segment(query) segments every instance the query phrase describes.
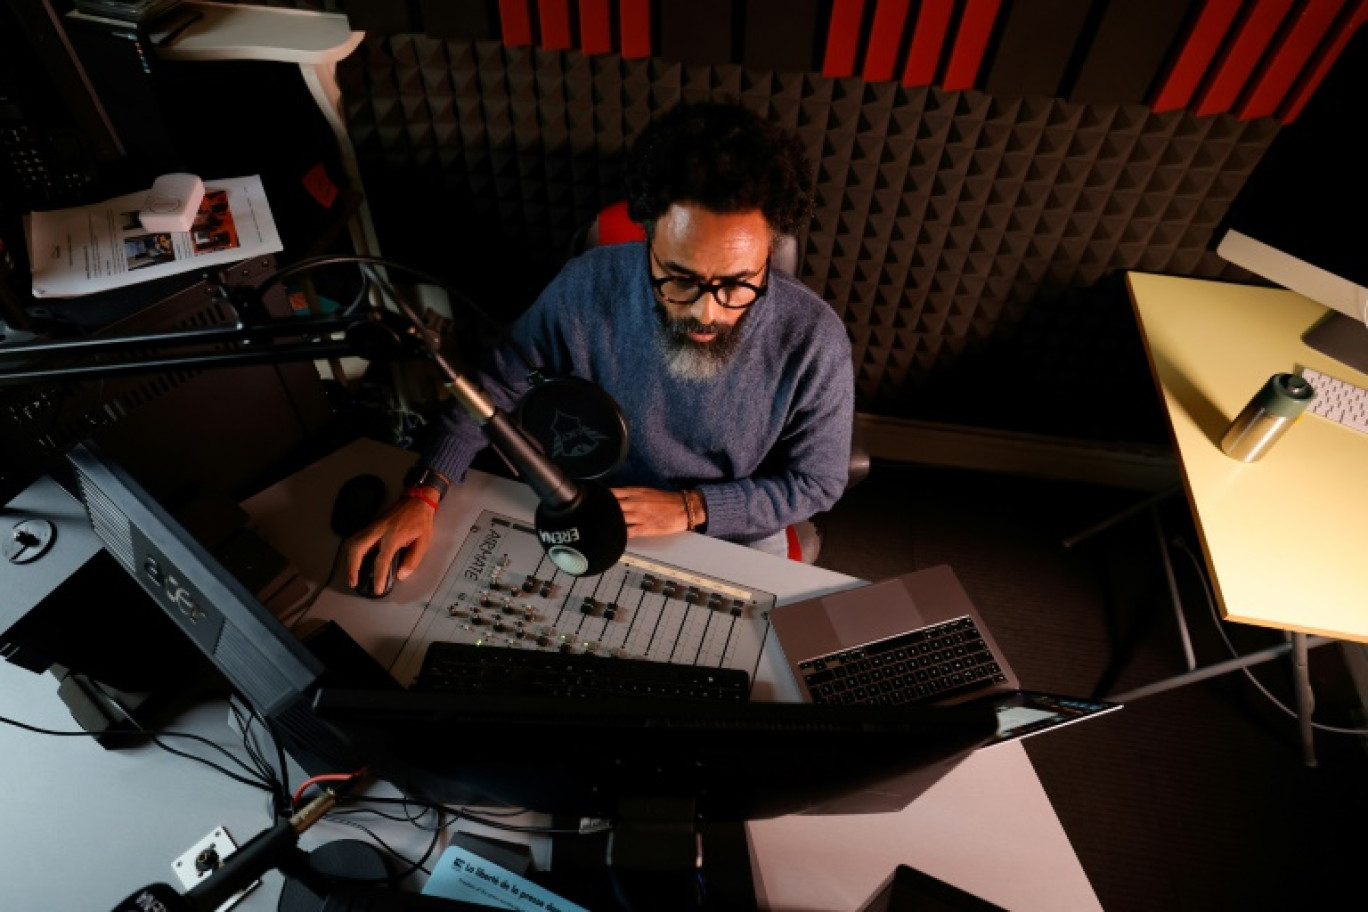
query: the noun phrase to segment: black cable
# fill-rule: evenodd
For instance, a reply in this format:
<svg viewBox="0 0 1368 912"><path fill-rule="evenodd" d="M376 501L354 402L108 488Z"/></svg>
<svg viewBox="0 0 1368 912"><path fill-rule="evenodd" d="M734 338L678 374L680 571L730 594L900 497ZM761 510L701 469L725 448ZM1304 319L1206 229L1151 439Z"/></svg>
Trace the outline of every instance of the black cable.
<svg viewBox="0 0 1368 912"><path fill-rule="evenodd" d="M349 797L349 801L389 804L414 804L439 808L453 816L453 823L460 819L466 819L492 828L515 832L551 835L582 835L582 830L540 826L516 825L492 819L501 816L510 817L528 813L527 808L493 809L482 809L478 815L467 808L408 798L392 798L358 795Z"/></svg>
<svg viewBox="0 0 1368 912"><path fill-rule="evenodd" d="M450 806L435 801L407 796L396 798L377 796L356 795L349 796L347 800L384 804L413 805L428 808L440 808L450 813L464 814L464 809ZM490 808L480 810L485 816L500 817L512 817L521 815L529 812L528 808Z"/></svg>
<svg viewBox="0 0 1368 912"><path fill-rule="evenodd" d="M102 732L53 730L31 725L0 715L0 722L33 733L59 737L87 737L91 738L115 736L148 738L158 747L167 752L205 765L234 780L259 790L270 792L275 789L267 782L242 776L208 759L180 751L161 742L158 737L178 737L200 742L222 753L246 769L246 765L238 758L234 757L223 748L206 738L192 733L171 731L163 732L154 735L145 731L114 731Z"/></svg>
<svg viewBox="0 0 1368 912"><path fill-rule="evenodd" d="M408 867L381 880L369 881L395 884L419 870L430 875L430 871L423 866L436 850L444 826L439 826L433 829L433 834L427 849L417 862L407 858L396 850L370 829L357 821L342 819L330 813L327 818L339 824L357 829L363 832L393 857L404 863ZM363 879L356 882L368 882Z"/></svg>
<svg viewBox="0 0 1368 912"><path fill-rule="evenodd" d="M288 764L279 734L276 730L274 721L267 717L261 717L262 723L268 734L269 738L275 747L280 775L279 781L281 790L277 797L277 815L281 817L288 817L293 813Z"/></svg>
<svg viewBox="0 0 1368 912"><path fill-rule="evenodd" d="M158 734L147 730L99 681L89 682L103 695L108 704L115 708L136 731L136 733L149 738L155 745L169 753L199 762L218 770L232 778L245 783L246 781L230 771L206 759L171 748L158 740ZM181 736L201 743L211 748L235 764L244 772L266 787L273 790L274 784L273 779L261 775L260 770L255 770L247 763L220 745L204 737L189 733L182 733Z"/></svg>
<svg viewBox="0 0 1368 912"><path fill-rule="evenodd" d="M236 703L229 701L229 708L243 737L243 745L254 766L263 778L273 782L277 781L275 771L261 754L254 740L250 734L250 727L254 718L245 718Z"/></svg>
<svg viewBox="0 0 1368 912"><path fill-rule="evenodd" d="M328 265L353 264L360 266L376 266L399 271L417 279L422 283L437 286L458 302L464 308L477 316L489 326L503 334L506 330L505 324L491 317L471 298L441 278L425 271L380 257L351 254L332 254L306 258L267 276L255 289L258 295L271 286L287 278ZM526 354L513 342L513 346L530 371L534 368ZM372 277L384 283L377 275Z"/></svg>
<svg viewBox="0 0 1368 912"><path fill-rule="evenodd" d="M275 787L273 798L274 814L281 816L287 815L292 811L291 798L288 783L288 770L284 753L273 727L252 706L247 705L248 721L243 729L244 744L252 755L257 756L267 778ZM268 741L275 750L277 756L278 770L262 757L258 752L254 737L250 733L252 723L259 723Z"/></svg>
<svg viewBox="0 0 1368 912"><path fill-rule="evenodd" d="M331 583L337 571L341 557L343 553L346 539L340 536L329 569L326 575L319 584L302 603L280 620L292 630L305 619L321 594Z"/></svg>
<svg viewBox="0 0 1368 912"><path fill-rule="evenodd" d="M484 816L474 814L464 809L451 809L461 817L484 826L505 831L545 835L586 835L579 828L572 829L547 826L533 826L509 824L494 820Z"/></svg>
<svg viewBox="0 0 1368 912"><path fill-rule="evenodd" d="M360 814L369 814L399 823L406 823L421 829L431 829L421 821L430 813L434 813L440 818L440 811L435 805L420 805L418 813L390 814L377 808L361 807L341 807L335 808L329 812L328 816L344 816ZM410 802L402 802L403 806L408 806Z"/></svg>

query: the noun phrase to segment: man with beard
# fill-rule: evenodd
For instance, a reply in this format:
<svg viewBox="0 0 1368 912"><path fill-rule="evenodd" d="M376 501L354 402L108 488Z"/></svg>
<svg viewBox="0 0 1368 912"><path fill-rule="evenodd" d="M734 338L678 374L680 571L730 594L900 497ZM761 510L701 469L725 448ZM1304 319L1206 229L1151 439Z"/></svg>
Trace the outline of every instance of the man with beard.
<svg viewBox="0 0 1368 912"><path fill-rule="evenodd" d="M628 215L644 228L646 241L597 247L571 260L509 332L514 342L548 373L580 376L604 388L620 405L631 433L628 456L607 480L621 507L630 538L693 530L779 554L787 554L785 528L832 506L847 482L853 415L851 348L843 324L830 307L796 279L771 268L771 251L778 238L799 233L812 212L812 170L797 140L737 104L704 103L679 106L644 128L624 162ZM452 409L423 455L411 489L385 516L348 542L349 578L355 586L362 557L378 541L377 568L386 568L398 547L411 546L397 574L406 578L426 554L441 498L487 442L479 426L462 411ZM528 368L514 345L497 348L479 383L494 404L509 411L528 385Z"/></svg>

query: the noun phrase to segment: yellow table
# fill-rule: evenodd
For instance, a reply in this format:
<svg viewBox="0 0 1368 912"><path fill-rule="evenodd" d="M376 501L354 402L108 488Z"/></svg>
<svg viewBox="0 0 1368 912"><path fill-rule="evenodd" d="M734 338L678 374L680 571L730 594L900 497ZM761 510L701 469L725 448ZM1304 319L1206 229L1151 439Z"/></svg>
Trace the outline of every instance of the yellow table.
<svg viewBox="0 0 1368 912"><path fill-rule="evenodd" d="M1368 377L1305 345L1300 336L1328 312L1325 307L1290 291L1130 272L1127 282L1154 376L1166 408L1186 490L1221 613L1227 620L1290 631L1290 650L1298 669L1299 710L1306 761L1314 766L1310 722L1311 696L1305 672L1305 648L1323 642L1307 634L1368 643L1368 535L1362 523L1368 512L1368 436L1307 413L1259 461L1244 464L1223 454L1218 443L1229 425L1271 375L1310 367L1353 384L1368 387Z"/></svg>

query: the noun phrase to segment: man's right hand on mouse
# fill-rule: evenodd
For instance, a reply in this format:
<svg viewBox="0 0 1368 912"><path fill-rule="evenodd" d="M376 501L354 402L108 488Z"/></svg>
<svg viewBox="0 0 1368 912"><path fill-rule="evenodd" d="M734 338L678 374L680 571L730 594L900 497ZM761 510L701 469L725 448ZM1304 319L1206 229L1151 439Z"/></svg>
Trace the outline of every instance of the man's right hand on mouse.
<svg viewBox="0 0 1368 912"><path fill-rule="evenodd" d="M395 554L402 548L409 548L397 568L397 579L404 580L420 565L431 543L434 527L435 510L425 501L408 497L402 497L374 522L348 538L345 546L348 585L355 590L360 580L361 565L367 553L373 548L378 549L375 564L375 587L379 592L387 588L389 569Z"/></svg>

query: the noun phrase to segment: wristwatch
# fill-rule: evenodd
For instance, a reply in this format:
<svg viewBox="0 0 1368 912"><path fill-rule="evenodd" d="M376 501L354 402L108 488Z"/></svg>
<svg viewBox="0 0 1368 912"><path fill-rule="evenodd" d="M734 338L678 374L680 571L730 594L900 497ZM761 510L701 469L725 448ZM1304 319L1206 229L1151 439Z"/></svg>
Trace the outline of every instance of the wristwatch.
<svg viewBox="0 0 1368 912"><path fill-rule="evenodd" d="M445 497L450 485L448 479L440 473L428 467L415 466L407 475L405 481L405 488L430 487L437 491L439 501Z"/></svg>

